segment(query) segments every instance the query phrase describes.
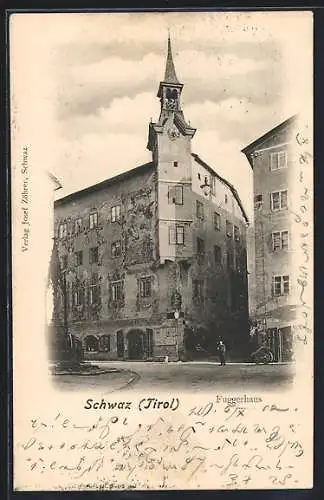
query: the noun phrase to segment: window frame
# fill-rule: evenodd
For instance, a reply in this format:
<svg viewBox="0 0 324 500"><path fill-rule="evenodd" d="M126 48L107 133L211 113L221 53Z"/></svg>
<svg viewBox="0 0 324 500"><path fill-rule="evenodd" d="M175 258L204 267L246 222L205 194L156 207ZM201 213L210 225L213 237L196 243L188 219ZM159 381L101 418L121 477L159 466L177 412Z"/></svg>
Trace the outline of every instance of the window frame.
<svg viewBox="0 0 324 500"><path fill-rule="evenodd" d="M82 222L83 222L81 217L78 217L74 222L74 232L76 235L81 233L82 231Z"/></svg>
<svg viewBox="0 0 324 500"><path fill-rule="evenodd" d="M75 258L75 265L78 267L83 265L83 251L81 250L79 250L74 252Z"/></svg>
<svg viewBox="0 0 324 500"><path fill-rule="evenodd" d="M177 225L169 226L168 237L169 235L169 245L184 245L185 243L185 227L184 225L176 224ZM182 238L182 241L179 241L181 238L179 238L179 230L181 230ZM174 238L171 237L172 233L174 234Z"/></svg>
<svg viewBox="0 0 324 500"><path fill-rule="evenodd" d="M168 201L170 205L174 204L175 205L183 205L183 185L179 184L175 184L173 185L168 185ZM174 190L174 192L175 196L172 197L172 190ZM178 191L177 193L178 189L180 193L180 202L179 200Z"/></svg>
<svg viewBox="0 0 324 500"><path fill-rule="evenodd" d="M254 209L259 209L263 207L263 194L258 194L254 196ZM256 199L259 198L261 199Z"/></svg>
<svg viewBox="0 0 324 500"><path fill-rule="evenodd" d="M98 211L94 211L89 214L89 229L93 229L97 227L98 225Z"/></svg>
<svg viewBox="0 0 324 500"><path fill-rule="evenodd" d="M273 275L272 278L272 296L275 298L289 295L290 293L290 276L288 275ZM280 294L276 293L276 284L280 286ZM286 289L288 286L288 290L285 291L285 287Z"/></svg>
<svg viewBox="0 0 324 500"><path fill-rule="evenodd" d="M205 255L205 240L203 238L199 237L196 238L197 253L196 251L197 256L202 257L206 256ZM201 244L202 248L199 248L200 244L201 241Z"/></svg>
<svg viewBox="0 0 324 500"><path fill-rule="evenodd" d="M99 248L100 247L97 246L89 248L89 263L92 264L98 264L99 260ZM95 260L94 258L94 252L96 256Z"/></svg>
<svg viewBox="0 0 324 500"><path fill-rule="evenodd" d="M193 302L202 304L204 301L204 280L202 279L193 279L192 282L192 298ZM195 293L196 290L199 293Z"/></svg>
<svg viewBox="0 0 324 500"><path fill-rule="evenodd" d="M202 201L198 200L196 200L196 216L198 220L203 221L205 218L204 204Z"/></svg>
<svg viewBox="0 0 324 500"><path fill-rule="evenodd" d="M100 305L101 303L101 288L99 280L98 275L97 273L94 273L91 278L90 284L88 286L89 300L88 298L90 306L91 305ZM94 292L96 292L97 300L95 301L93 300L94 296Z"/></svg>
<svg viewBox="0 0 324 500"><path fill-rule="evenodd" d="M110 283L111 295L111 299L113 303L117 303L122 300L123 296L123 294L124 280L115 280ZM117 295L119 294L120 296L118 297ZM118 293L115 292L119 291L118 292Z"/></svg>
<svg viewBox="0 0 324 500"><path fill-rule="evenodd" d="M288 189L284 189L284 190L275 191L271 192L270 196L271 202L271 210L272 212L276 212L286 210L288 209ZM280 195L279 196L278 200L279 204L279 207L278 208L274 208L274 204L273 199L276 194ZM286 195L287 201L285 206L282 206L282 193L285 193Z"/></svg>
<svg viewBox="0 0 324 500"><path fill-rule="evenodd" d="M213 216L213 222L214 230L216 231L220 231L221 229L221 216L218 212L214 211Z"/></svg>
<svg viewBox="0 0 324 500"><path fill-rule="evenodd" d="M67 223L65 222L59 224L59 239L64 239L67 235Z"/></svg>
<svg viewBox="0 0 324 500"><path fill-rule="evenodd" d="M280 151L272 152L270 154L270 170L273 171L281 170L282 169L287 168L288 164L288 155L286 150L278 150ZM281 158L283 154L284 160L284 165L280 164L280 156Z"/></svg>
<svg viewBox="0 0 324 500"><path fill-rule="evenodd" d="M229 238L233 238L233 225L231 221L227 220L226 221L226 236ZM230 231L227 230L230 228Z"/></svg>
<svg viewBox="0 0 324 500"><path fill-rule="evenodd" d="M116 240L111 243L111 258L113 259L118 258L122 256L122 244L121 240ZM116 249L118 248L119 249L119 253L116 253Z"/></svg>
<svg viewBox="0 0 324 500"><path fill-rule="evenodd" d="M274 231L271 233L272 241L272 250L273 252L284 251L288 251L289 249L289 231L285 229L286 230L280 230ZM274 235L277 235L277 238L279 238L279 244L278 248L275 248L275 244ZM283 243L283 235L286 234L287 234L287 244L284 248Z"/></svg>
<svg viewBox="0 0 324 500"><path fill-rule="evenodd" d="M139 279L139 293L140 297L144 299L152 296L152 276L141 276Z"/></svg>
<svg viewBox="0 0 324 500"><path fill-rule="evenodd" d="M111 222L114 223L119 222L121 218L121 206L122 205L118 204L111 207Z"/></svg>

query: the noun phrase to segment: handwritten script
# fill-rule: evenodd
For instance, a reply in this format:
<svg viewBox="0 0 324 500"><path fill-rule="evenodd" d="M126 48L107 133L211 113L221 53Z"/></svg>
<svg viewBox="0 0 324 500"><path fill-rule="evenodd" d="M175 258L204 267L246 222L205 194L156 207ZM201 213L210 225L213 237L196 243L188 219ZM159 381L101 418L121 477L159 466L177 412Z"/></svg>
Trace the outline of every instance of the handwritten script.
<svg viewBox="0 0 324 500"><path fill-rule="evenodd" d="M312 334L312 310L309 290L312 285L312 222L313 218L312 207L312 177L313 161L311 137L309 127L307 123L303 125L301 130L297 131L295 139L295 148L297 156L298 174L297 210L294 214L294 218L296 227L295 229L298 235L298 256L297 281L296 285L297 291L297 303L300 308L299 320L295 328L296 332L295 337L296 341L307 345Z"/></svg>
<svg viewBox="0 0 324 500"><path fill-rule="evenodd" d="M53 489L105 489L216 488L251 488L260 486L274 488L299 488L299 476L305 456L305 450L299 426L298 409L262 403L249 405L237 403L223 404L216 398L201 406L197 405L175 413L170 410L162 414L153 410L146 413L119 411L90 411L76 419L63 412L58 412L48 419L37 415L27 421L25 438L16 443L17 467L21 476L32 482L35 488L51 485Z"/></svg>

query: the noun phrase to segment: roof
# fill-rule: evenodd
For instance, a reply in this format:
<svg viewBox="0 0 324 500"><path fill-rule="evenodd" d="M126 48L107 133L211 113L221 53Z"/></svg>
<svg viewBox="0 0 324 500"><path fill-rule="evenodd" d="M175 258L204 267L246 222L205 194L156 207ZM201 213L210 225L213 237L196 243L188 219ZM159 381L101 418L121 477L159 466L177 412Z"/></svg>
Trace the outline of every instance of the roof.
<svg viewBox="0 0 324 500"><path fill-rule="evenodd" d="M197 154L193 153L192 154L192 155L196 162L202 166L213 175L214 175L223 183L228 186L237 202L242 212L243 216L247 223L249 223L249 220L244 208L241 200L237 191L233 185L228 181L217 173L213 168L202 160Z"/></svg>
<svg viewBox="0 0 324 500"><path fill-rule="evenodd" d="M164 82L169 83L178 84L180 83L177 77L173 60L172 53L170 35L168 37L168 48L166 66L165 71Z"/></svg>
<svg viewBox="0 0 324 500"><path fill-rule="evenodd" d="M248 145L243 149L242 148L241 152L247 155L252 152L255 148L261 144L266 140L291 124L297 119L298 115L297 113L286 120L270 130L260 137Z"/></svg>
<svg viewBox="0 0 324 500"><path fill-rule="evenodd" d="M111 178L109 178L99 183L90 186L78 191L72 193L55 201L54 204L56 207L75 200L85 195L98 191L103 188L106 188L114 184L125 180L135 175L139 175L149 171L153 168L153 162L149 162L138 166L130 170L117 175Z"/></svg>

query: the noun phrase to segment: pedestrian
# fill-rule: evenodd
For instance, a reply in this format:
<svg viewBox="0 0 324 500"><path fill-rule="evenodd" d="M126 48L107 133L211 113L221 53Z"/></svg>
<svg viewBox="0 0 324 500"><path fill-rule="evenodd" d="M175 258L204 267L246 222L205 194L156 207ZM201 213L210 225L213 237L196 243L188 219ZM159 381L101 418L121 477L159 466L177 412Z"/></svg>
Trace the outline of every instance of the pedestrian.
<svg viewBox="0 0 324 500"><path fill-rule="evenodd" d="M222 340L220 340L217 348L219 353L220 362L220 366L225 366L226 362L226 347Z"/></svg>

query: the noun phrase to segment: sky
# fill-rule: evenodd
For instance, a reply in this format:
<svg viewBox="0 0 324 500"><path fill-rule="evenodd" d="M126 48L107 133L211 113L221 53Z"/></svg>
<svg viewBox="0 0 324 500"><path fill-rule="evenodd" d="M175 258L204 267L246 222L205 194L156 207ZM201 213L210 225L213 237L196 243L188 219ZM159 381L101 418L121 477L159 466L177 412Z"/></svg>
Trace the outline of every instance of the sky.
<svg viewBox="0 0 324 500"><path fill-rule="evenodd" d="M165 69L168 29L170 29L174 62L178 78L183 85L182 106L186 118L197 131L192 143L192 151L198 154L219 173L235 185L249 215L252 215L252 171L241 149L281 122L299 111L300 104L309 90L309 80L300 76L311 71L311 14L297 12L263 13L173 13L65 14L48 15L42 22L45 46L50 47L52 88L55 96L54 116L56 135L54 171L64 187L56 193L58 198L98 182L151 160L150 152L146 149L149 120L158 120L160 104L156 94Z"/></svg>

